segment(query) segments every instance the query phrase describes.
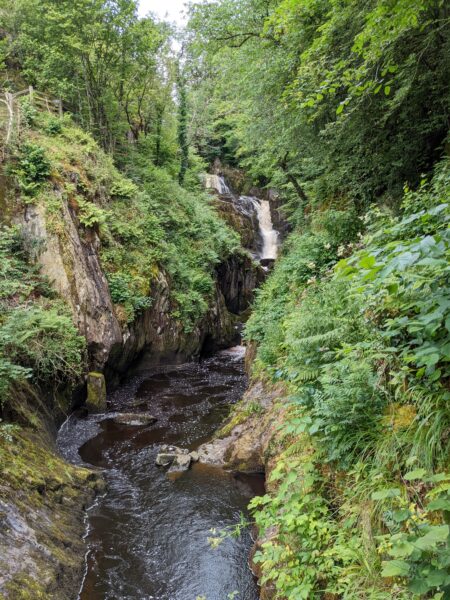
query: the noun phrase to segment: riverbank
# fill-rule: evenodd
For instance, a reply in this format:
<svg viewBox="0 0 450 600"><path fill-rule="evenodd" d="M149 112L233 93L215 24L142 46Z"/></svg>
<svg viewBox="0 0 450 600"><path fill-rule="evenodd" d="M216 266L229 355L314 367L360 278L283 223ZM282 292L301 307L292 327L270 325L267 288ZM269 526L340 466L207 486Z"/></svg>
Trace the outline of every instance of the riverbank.
<svg viewBox="0 0 450 600"><path fill-rule="evenodd" d="M73 469L59 458L54 442L57 428L74 408L82 407L87 399L91 409L104 411L107 391L115 388L133 363L141 359L149 366L167 362L180 363L231 345L239 338L240 323L252 300L254 287L260 283L265 273L240 242L239 232L228 227L215 208L215 198L207 195L197 182L191 191L181 188L163 169L137 167L127 179L98 144L67 117L51 129L52 115L36 111L6 158L0 233L0 257L3 269L0 296L0 442L2 449L1 519L0 546L5 549L0 590L5 598L51 597L71 598L67 591L81 572L84 554L80 538L83 528L83 510L100 484L85 485L90 472ZM22 464L32 464L33 478L24 480L21 493L17 495ZM34 557L24 563L13 559L19 555ZM47 464L54 464L58 475L55 481ZM15 523L21 522L22 535L15 535ZM87 380L99 383L95 395ZM60 531L53 517L64 526ZM25 186L33 179L32 191Z"/></svg>

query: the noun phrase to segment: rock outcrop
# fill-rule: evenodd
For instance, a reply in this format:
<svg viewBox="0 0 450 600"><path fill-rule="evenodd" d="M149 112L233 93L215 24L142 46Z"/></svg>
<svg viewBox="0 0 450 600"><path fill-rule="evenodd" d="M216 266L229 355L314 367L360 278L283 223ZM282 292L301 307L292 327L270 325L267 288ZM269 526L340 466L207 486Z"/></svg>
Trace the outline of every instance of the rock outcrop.
<svg viewBox="0 0 450 600"><path fill-rule="evenodd" d="M21 424L2 429L0 437L0 598L31 600L51 598L55 600L67 600L75 597L83 572L85 551L82 536L84 532L84 511L92 501L95 494L103 489L103 482L97 474L91 470L70 465L58 455L54 442L52 414L46 413L40 390L28 387L15 389L15 402L19 405L12 407Z"/></svg>
<svg viewBox="0 0 450 600"><path fill-rule="evenodd" d="M95 230L85 230L80 227L77 216L61 194L61 212L56 223L44 203L26 206L21 222L24 237L41 268L42 274L48 278L58 293L72 310L74 322L80 332L87 339L91 369L101 371L110 356L122 346L122 332L113 307L106 278L101 268L98 252L100 241Z"/></svg>

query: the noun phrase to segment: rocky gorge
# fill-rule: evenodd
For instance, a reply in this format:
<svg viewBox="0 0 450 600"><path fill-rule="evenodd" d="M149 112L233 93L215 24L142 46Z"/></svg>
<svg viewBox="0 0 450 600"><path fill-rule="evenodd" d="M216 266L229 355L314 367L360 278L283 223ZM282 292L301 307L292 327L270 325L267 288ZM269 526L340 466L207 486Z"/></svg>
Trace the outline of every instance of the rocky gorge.
<svg viewBox="0 0 450 600"><path fill-rule="evenodd" d="M132 320L124 319L120 308L113 301L108 280L102 265L102 238L98 226L88 227L81 222L79 203L66 194L66 184L55 182L51 193L60 206L57 213L50 203L42 201L22 206L9 191L2 223L17 227L30 260L69 308L76 328L86 341L86 383L77 386L71 396L64 388L51 390L40 384L16 384L8 401L2 408L3 417L17 423L1 442L3 467L0 547L2 556L0 590L3 598L72 598L75 585L83 569L83 549L84 511L104 486L100 473L93 471L85 464L70 465L60 456L55 444L56 429L73 407L81 407L86 403L91 412L105 411L107 390L115 389L131 365L139 361L140 370L164 364L180 364L231 346L239 341L241 324L248 314L255 290L265 278L265 269L259 265L264 257L264 242L255 202L233 194L221 177L208 177L226 189L206 184L213 193L212 202L224 219L240 235L242 248L218 264L213 273L214 286L207 311L187 332L181 322L173 316L170 275L161 267L155 272L148 290L151 306L138 312ZM154 422L154 418L141 412L121 412L115 418L116 424L144 426ZM63 174L72 185L78 186L84 173L78 169ZM95 201L100 210L105 209L110 201L103 187ZM23 463L30 474L23 479Z"/></svg>

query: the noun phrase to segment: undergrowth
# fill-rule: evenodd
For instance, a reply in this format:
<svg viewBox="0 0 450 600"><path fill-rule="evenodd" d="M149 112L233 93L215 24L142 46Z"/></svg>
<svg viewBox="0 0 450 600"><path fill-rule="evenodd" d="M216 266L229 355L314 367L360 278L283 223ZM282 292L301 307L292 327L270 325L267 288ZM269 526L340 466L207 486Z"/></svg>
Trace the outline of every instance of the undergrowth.
<svg viewBox="0 0 450 600"><path fill-rule="evenodd" d="M438 165L431 183L424 180L417 191L406 189L400 216L374 210L365 217L366 234L363 240L356 230L338 240L332 228L319 227L313 217L309 228L292 236L284 254L259 296L245 335L259 346L253 375L284 382L288 390L288 416L278 433L277 463L269 478L269 494L251 502L260 533L274 531L254 557L262 565L263 581L275 586L276 598L293 600L329 597L384 599L395 598L446 598L450 593L450 538L448 525L450 478L448 474L450 417L448 384L450 373L450 318L449 273L450 166L447 159Z"/></svg>
<svg viewBox="0 0 450 600"><path fill-rule="evenodd" d="M17 227L2 226L0 230L0 401L2 405L8 400L13 384L31 377L35 382L44 384L53 389L60 385L78 381L84 369L85 363L85 341L78 333L72 322L70 313L56 297L47 280L40 275L39 270L30 259L26 243Z"/></svg>
<svg viewBox="0 0 450 600"><path fill-rule="evenodd" d="M111 157L104 153L90 135L75 127L68 116L55 122L55 117L37 112L29 119L29 127L22 134L9 166L9 172L15 179L23 203L45 205L48 229L64 240L65 231L61 202L65 199L86 233L93 230L100 236L102 264L110 286L111 296L118 309L117 313L122 322L130 322L144 309L150 307L153 288L165 281L169 288L173 317L181 321L185 330L189 332L209 308L214 289L214 269L217 264L239 248L239 237L219 217L212 205L210 196L193 184L188 190L180 187L165 169L154 166L143 154L145 148L130 149L126 176L115 167Z"/></svg>

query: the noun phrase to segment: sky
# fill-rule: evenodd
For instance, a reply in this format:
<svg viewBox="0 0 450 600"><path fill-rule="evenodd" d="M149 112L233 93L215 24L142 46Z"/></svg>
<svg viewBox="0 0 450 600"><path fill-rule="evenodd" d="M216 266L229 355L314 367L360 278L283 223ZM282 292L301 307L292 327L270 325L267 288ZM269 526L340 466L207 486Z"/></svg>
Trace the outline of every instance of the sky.
<svg viewBox="0 0 450 600"><path fill-rule="evenodd" d="M184 5L187 0L139 0L139 15L144 16L149 12L155 13L160 19L170 20L170 22L174 22L179 26L185 24L185 19L182 13L186 11Z"/></svg>

